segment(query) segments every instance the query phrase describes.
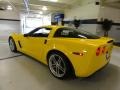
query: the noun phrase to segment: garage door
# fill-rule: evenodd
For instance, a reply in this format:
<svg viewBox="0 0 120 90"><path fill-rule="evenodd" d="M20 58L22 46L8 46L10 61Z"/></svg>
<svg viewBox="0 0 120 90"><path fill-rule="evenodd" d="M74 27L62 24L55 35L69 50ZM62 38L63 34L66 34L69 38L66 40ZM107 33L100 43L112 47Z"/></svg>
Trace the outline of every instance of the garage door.
<svg viewBox="0 0 120 90"><path fill-rule="evenodd" d="M15 32L19 33L20 31L20 21L12 21L4 20L0 20L0 42L6 42L8 38L11 33Z"/></svg>

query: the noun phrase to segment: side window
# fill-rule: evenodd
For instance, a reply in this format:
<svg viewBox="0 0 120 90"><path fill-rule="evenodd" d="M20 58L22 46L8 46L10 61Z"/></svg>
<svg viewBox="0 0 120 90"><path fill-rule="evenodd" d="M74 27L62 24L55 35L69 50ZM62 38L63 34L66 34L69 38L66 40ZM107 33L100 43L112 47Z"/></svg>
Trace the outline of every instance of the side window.
<svg viewBox="0 0 120 90"><path fill-rule="evenodd" d="M73 29L67 28L60 28L55 32L54 37L60 37L73 38L88 38L84 35L86 34L83 34L80 32Z"/></svg>
<svg viewBox="0 0 120 90"><path fill-rule="evenodd" d="M73 31L72 30L68 30L63 28L58 29L55 33L54 36L55 37L70 37L70 35Z"/></svg>
<svg viewBox="0 0 120 90"><path fill-rule="evenodd" d="M48 37L48 36L50 32L51 28L40 28L31 34L33 35L31 36L36 37Z"/></svg>

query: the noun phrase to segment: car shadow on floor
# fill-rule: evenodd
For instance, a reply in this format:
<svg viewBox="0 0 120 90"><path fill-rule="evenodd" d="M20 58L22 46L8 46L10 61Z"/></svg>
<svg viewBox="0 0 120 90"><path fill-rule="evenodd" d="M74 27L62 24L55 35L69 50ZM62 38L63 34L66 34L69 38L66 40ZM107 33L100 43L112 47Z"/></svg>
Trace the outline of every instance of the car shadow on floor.
<svg viewBox="0 0 120 90"><path fill-rule="evenodd" d="M31 58L24 56L26 58L24 58L25 60L20 61L20 64L22 64L22 66L30 72L31 75L35 77L37 82L44 84L43 88L47 87L48 90L79 90L77 89L82 90L120 90L120 85L119 87L120 81L120 68L117 66L113 64L109 64L108 66L92 75L92 76L85 78L79 78L68 80L59 80L52 76L49 71L47 67L44 65L38 62L37 62L32 58Z"/></svg>
<svg viewBox="0 0 120 90"><path fill-rule="evenodd" d="M69 84L73 85L77 85L75 84L79 85L77 87L79 88L80 86L84 88L84 87L88 89L86 90L120 90L120 85L119 87L120 81L120 76L119 78L120 74L120 69L119 67L112 64L109 64L108 66L97 72L89 77L85 78L78 78L72 81L70 81L71 83Z"/></svg>

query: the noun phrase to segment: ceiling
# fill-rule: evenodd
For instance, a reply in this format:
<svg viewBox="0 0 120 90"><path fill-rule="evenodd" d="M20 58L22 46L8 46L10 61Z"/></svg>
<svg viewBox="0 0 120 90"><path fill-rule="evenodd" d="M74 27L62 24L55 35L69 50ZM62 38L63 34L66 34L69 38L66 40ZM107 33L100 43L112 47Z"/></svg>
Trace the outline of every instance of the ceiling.
<svg viewBox="0 0 120 90"><path fill-rule="evenodd" d="M75 4L81 1L79 0L58 0L57 2L53 2L49 0L29 0L29 10L32 11L37 11L42 10L43 5L44 6L47 6L49 12L50 10L51 12L54 11L62 11L66 8L69 8ZM13 8L19 10L25 10L26 9L24 4L24 0L0 0L0 7L2 7L2 8L7 6L8 5L12 5Z"/></svg>
<svg viewBox="0 0 120 90"><path fill-rule="evenodd" d="M53 2L50 0L29 0L29 7L28 7L30 11L31 12L35 12L33 13L37 12L42 11L42 7L45 6L47 6L48 10L47 11L43 11L44 13L55 12L60 11L58 12L62 12L65 10L63 9L68 9L76 5L81 5L81 3L85 2L87 3L89 3L96 0L58 0L57 2ZM26 11L26 6L25 8L24 0L0 0L0 9L6 10L6 7L9 5L11 5L14 11L15 10ZM108 6L118 8L120 8L120 0L100 0L102 1L104 6Z"/></svg>

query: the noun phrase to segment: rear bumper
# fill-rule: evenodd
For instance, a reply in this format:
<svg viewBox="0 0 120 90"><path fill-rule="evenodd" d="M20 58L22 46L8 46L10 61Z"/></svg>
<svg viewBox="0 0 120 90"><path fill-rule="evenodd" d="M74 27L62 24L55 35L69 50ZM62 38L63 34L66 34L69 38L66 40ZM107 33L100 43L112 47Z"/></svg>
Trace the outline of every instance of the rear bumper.
<svg viewBox="0 0 120 90"><path fill-rule="evenodd" d="M89 66L88 65L88 69L85 70L83 66L83 68L84 72L79 70L80 71L75 72L75 75L78 77L88 77L93 74L99 70L103 68L107 65L108 65L109 62L108 62L106 63L105 63L101 65L95 67ZM79 68L81 68L80 66ZM86 67L87 67L87 66L86 65Z"/></svg>
<svg viewBox="0 0 120 90"><path fill-rule="evenodd" d="M88 53L89 54L84 57L78 60L78 58L76 58L75 72L76 76L81 77L87 77L91 75L102 68L106 66L109 62L111 57L112 49L112 44L111 44L106 47L108 47L105 53L102 53L98 56L95 55L95 52L92 53L91 51L92 54Z"/></svg>
<svg viewBox="0 0 120 90"><path fill-rule="evenodd" d="M105 55L101 57L97 57L97 56L90 59L91 58L83 59L80 60L79 58L79 60L75 59L77 60L74 59L75 63L73 63L75 72L75 75L78 77L87 77L93 74L97 71L101 69L106 66L109 62L110 60L110 56L108 60L107 58L106 60Z"/></svg>

